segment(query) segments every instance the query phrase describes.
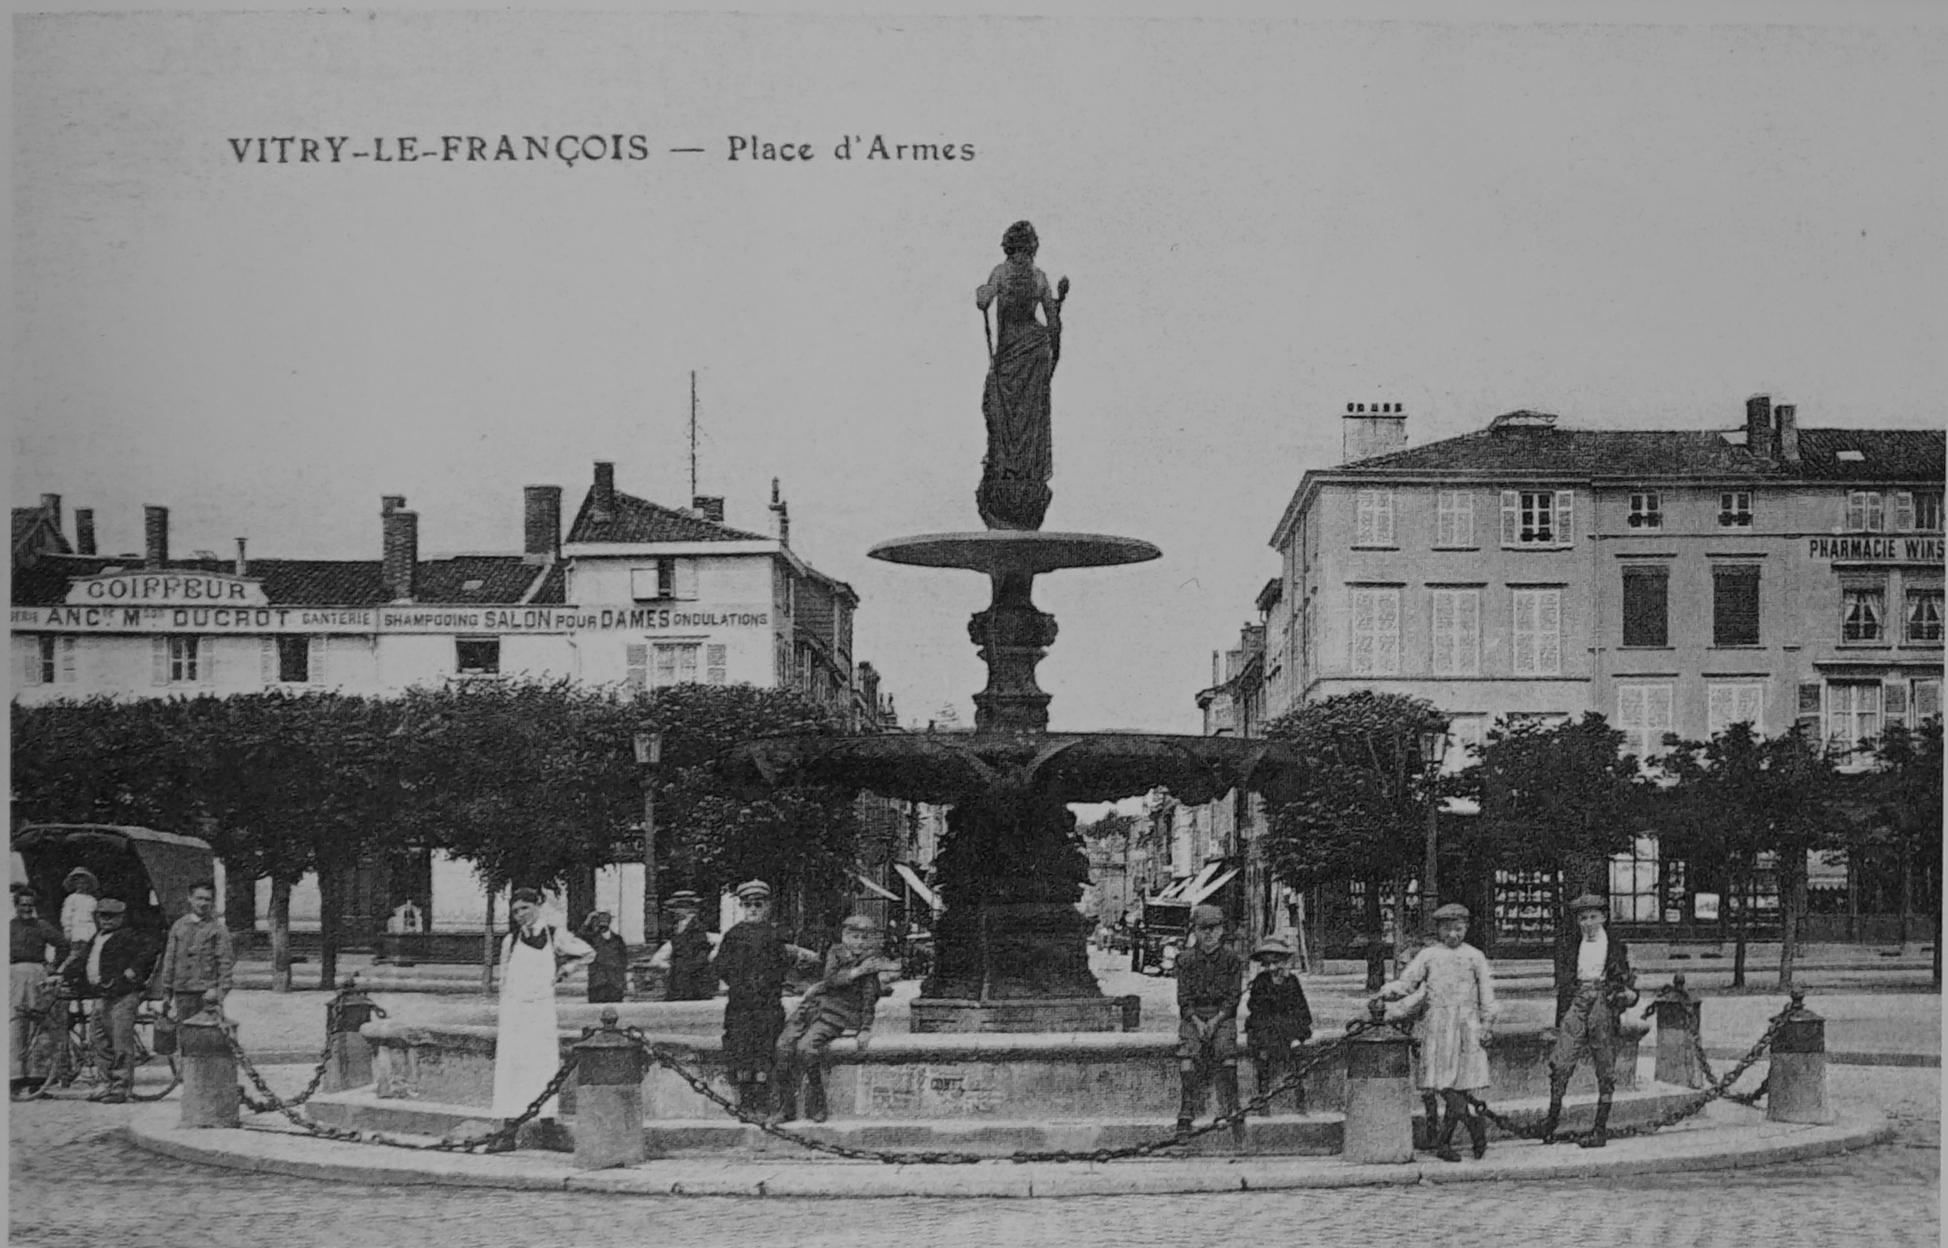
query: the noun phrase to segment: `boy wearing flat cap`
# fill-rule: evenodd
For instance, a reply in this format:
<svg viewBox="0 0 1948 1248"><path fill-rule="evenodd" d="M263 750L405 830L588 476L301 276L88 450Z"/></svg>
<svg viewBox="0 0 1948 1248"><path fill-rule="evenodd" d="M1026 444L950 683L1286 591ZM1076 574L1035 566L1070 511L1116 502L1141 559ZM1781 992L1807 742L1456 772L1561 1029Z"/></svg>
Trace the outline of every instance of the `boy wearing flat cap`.
<svg viewBox="0 0 1948 1248"><path fill-rule="evenodd" d="M1206 1086L1215 1078L1220 1117L1235 1115L1239 1109L1237 1016L1242 996L1243 966L1237 955L1223 946L1225 922L1221 909L1203 904L1192 909L1192 947L1176 961L1176 989L1180 1015L1178 1057L1182 1083L1177 1133L1186 1136L1203 1101ZM1240 1118L1232 1123L1233 1136L1242 1136L1243 1123Z"/></svg>
<svg viewBox="0 0 1948 1248"><path fill-rule="evenodd" d="M805 1117L814 1122L824 1122L827 1113L823 1076L823 1062L831 1042L847 1032L856 1032L858 1049L863 1052L871 1041L881 983L890 983L900 973L901 965L881 952L882 934L878 923L868 915L852 915L842 923L841 940L827 951L823 978L810 988L778 1041L772 1081L774 1102L771 1120L774 1124L795 1118L798 1106L798 1082L803 1075Z"/></svg>
<svg viewBox="0 0 1948 1248"><path fill-rule="evenodd" d="M1474 1157L1484 1157L1487 1145L1486 1124L1467 1094L1490 1086L1487 1046L1497 1008L1489 965L1481 950L1464 942L1470 915L1466 907L1453 903L1438 908L1433 915L1440 943L1421 949L1399 979L1381 988L1381 999L1399 999L1424 986L1426 1005L1420 1032L1419 1074L1422 1094L1439 1093L1448 1107L1435 1140L1435 1155L1444 1161L1459 1162L1461 1158L1453 1146L1453 1135L1459 1123L1466 1122Z"/></svg>
<svg viewBox="0 0 1948 1248"><path fill-rule="evenodd" d="M1264 968L1252 979L1247 1004L1246 1039L1255 1070L1258 1097L1263 1097L1279 1086L1293 1062L1293 1047L1309 1039L1313 1029L1309 1003L1297 976L1290 972L1294 949L1287 939L1273 935L1260 942L1251 957ZM1303 1085L1293 1088L1298 1113L1307 1112ZM1259 1112L1269 1117L1272 1107L1269 1101Z"/></svg>
<svg viewBox="0 0 1948 1248"><path fill-rule="evenodd" d="M716 951L710 971L728 987L722 1050L740 1105L747 1117L761 1117L769 1110L768 1086L776 1046L786 1021L781 999L788 973L795 963L815 962L816 954L789 944L780 930L770 921L772 892L765 882L753 879L735 889L743 918L726 932Z"/></svg>
<svg viewBox="0 0 1948 1248"><path fill-rule="evenodd" d="M707 1000L715 996L717 977L710 967L712 946L708 935L699 919L701 904L698 894L689 890L680 890L671 896L667 904L676 921L668 942L668 982L667 999L675 1001Z"/></svg>
<svg viewBox="0 0 1948 1248"><path fill-rule="evenodd" d="M1603 898L1586 892L1570 902L1568 909L1575 916L1576 928L1564 927L1557 943L1555 962L1557 998L1556 1044L1550 1062L1550 1104L1544 1123L1543 1143L1552 1143L1560 1120L1566 1088L1578 1063L1586 1057L1592 1062L1599 1092L1593 1130L1579 1141L1581 1147L1595 1148L1607 1145L1607 1125L1613 1097L1617 1031L1620 1014L1639 1000L1625 942L1610 936L1605 929L1608 906Z"/></svg>
<svg viewBox="0 0 1948 1248"><path fill-rule="evenodd" d="M104 898L97 902L94 917L98 929L81 956L70 963L69 976L78 995L99 999L100 1004L90 1017L89 1040L94 1059L104 1078L104 1086L88 1099L108 1103L126 1103L132 1092L135 1064L135 1016L146 990L157 952L140 934L125 927L127 905L118 899Z"/></svg>

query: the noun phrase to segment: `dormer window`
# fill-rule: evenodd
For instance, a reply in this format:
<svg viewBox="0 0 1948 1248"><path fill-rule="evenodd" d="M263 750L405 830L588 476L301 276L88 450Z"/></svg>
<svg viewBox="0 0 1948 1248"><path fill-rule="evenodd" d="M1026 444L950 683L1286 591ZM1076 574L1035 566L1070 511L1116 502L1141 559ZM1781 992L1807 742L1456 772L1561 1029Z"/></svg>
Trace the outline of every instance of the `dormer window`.
<svg viewBox="0 0 1948 1248"><path fill-rule="evenodd" d="M1836 452L1836 457L1840 462L1861 463L1865 461L1864 453L1858 450L1850 449L1843 449Z"/></svg>
<svg viewBox="0 0 1948 1248"><path fill-rule="evenodd" d="M1658 492L1633 492L1630 496L1630 509L1627 521L1628 527L1643 529L1658 529L1662 528L1661 498Z"/></svg>
<svg viewBox="0 0 1948 1248"><path fill-rule="evenodd" d="M631 573L632 598L637 601L666 600L694 600L697 596L697 575L696 562L691 559L667 557L653 560L653 566L632 568Z"/></svg>
<svg viewBox="0 0 1948 1248"><path fill-rule="evenodd" d="M484 585L484 580L477 578L465 580L461 587L462 592L478 592Z"/></svg>

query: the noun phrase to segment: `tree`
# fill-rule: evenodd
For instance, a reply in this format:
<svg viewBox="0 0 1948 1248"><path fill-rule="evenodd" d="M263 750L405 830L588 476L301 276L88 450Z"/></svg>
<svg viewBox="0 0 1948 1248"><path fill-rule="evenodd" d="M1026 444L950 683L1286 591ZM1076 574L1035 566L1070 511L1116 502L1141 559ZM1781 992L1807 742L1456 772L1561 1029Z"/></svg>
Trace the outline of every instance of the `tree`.
<svg viewBox="0 0 1948 1248"><path fill-rule="evenodd" d="M1938 988L1942 982L1940 865L1943 851L1943 722L1940 716L1932 716L1915 729L1891 724L1875 746L1877 766L1869 781L1876 818L1899 856L1901 875L1901 939L1904 946L1909 940L1916 868L1935 873L1933 981Z"/></svg>
<svg viewBox="0 0 1948 1248"><path fill-rule="evenodd" d="M1749 899L1762 859L1769 856L1775 864L1782 922L1779 984L1788 990L1793 984L1800 917L1805 913L1808 854L1838 844L1844 823L1834 767L1800 725L1770 740L1759 737L1748 723L1733 724L1707 741L1671 741L1673 748L1658 764L1671 784L1658 795L1667 851L1695 865L1722 865L1730 885L1728 907L1737 909L1733 987L1743 986L1750 929Z"/></svg>
<svg viewBox="0 0 1948 1248"><path fill-rule="evenodd" d="M1365 924L1368 936L1368 988L1378 988L1385 978L1379 892L1385 883L1393 884L1395 936L1405 940L1405 886L1422 861L1430 787L1418 742L1424 731L1446 732L1448 720L1428 701L1403 695L1359 691L1303 705L1268 725L1265 736L1290 742L1305 762L1296 796L1272 809L1266 851L1276 877L1298 889L1357 882L1365 885Z"/></svg>

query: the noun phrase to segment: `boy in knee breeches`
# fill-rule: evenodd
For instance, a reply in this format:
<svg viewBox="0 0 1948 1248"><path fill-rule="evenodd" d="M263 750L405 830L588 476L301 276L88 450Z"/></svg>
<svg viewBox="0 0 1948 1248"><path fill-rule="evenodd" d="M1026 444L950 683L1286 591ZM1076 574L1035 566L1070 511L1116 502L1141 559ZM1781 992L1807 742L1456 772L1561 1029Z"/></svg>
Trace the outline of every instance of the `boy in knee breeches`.
<svg viewBox="0 0 1948 1248"><path fill-rule="evenodd" d="M1222 946L1225 924L1222 912L1215 906L1197 906L1192 914L1193 946L1176 963L1177 996L1180 1013L1178 1056L1182 1082L1180 1109L1176 1126L1179 1135L1187 1135L1202 1104L1206 1084L1215 1078L1220 1116L1236 1115L1239 1107L1237 1015L1242 997L1243 965L1238 956ZM1233 1119L1233 1135L1242 1135L1243 1119Z"/></svg>
<svg viewBox="0 0 1948 1248"><path fill-rule="evenodd" d="M1264 1098L1281 1084L1294 1061L1293 1046L1311 1038L1312 1019L1305 993L1296 975L1291 973L1292 943L1276 935L1262 940L1251 956L1264 968L1255 976L1250 986L1245 1033L1255 1070L1258 1098ZM1291 1089L1298 1113L1306 1113L1305 1091L1302 1083ZM1272 1108L1269 1100L1259 1111L1269 1117Z"/></svg>
<svg viewBox="0 0 1948 1248"><path fill-rule="evenodd" d="M778 1040L772 1082L774 1106L768 1121L775 1124L795 1119L798 1109L798 1084L803 1074L805 1118L822 1123L827 1115L822 1065L831 1041L848 1032L856 1032L858 1048L863 1052L870 1042L882 978L899 974L899 962L882 955L878 924L868 916L856 915L845 920L840 941L826 955L823 978L809 990Z"/></svg>
<svg viewBox="0 0 1948 1248"><path fill-rule="evenodd" d="M1599 1089L1593 1130L1579 1141L1582 1147L1604 1147L1613 1096L1617 1030L1620 1014L1638 1001L1626 944L1606 933L1607 902L1593 894L1583 894L1569 904L1577 925L1575 932L1566 929L1556 954L1557 1019L1555 1047L1550 1060L1550 1104L1544 1123L1543 1143L1552 1143L1560 1119L1567 1086L1579 1061L1590 1059Z"/></svg>

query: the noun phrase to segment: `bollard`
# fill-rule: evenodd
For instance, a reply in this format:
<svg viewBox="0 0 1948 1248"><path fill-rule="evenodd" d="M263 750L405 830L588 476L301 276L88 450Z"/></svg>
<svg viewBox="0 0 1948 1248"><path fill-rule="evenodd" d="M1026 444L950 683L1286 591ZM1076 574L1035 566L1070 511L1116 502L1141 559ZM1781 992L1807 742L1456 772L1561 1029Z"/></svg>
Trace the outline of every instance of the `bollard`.
<svg viewBox="0 0 1948 1248"><path fill-rule="evenodd" d="M1685 976L1678 972L1670 985L1656 993L1651 1010L1657 1029L1654 1079L1661 1083L1700 1089L1706 1082L1697 1054L1701 1038L1701 1000L1690 996L1685 989Z"/></svg>
<svg viewBox="0 0 1948 1248"><path fill-rule="evenodd" d="M327 1005L327 1028L330 1053L323 1089L334 1092L367 1085L374 1081L371 1045L358 1030L376 1015L383 1016L384 1012L362 991L355 988L355 977L348 977L342 985L340 994Z"/></svg>
<svg viewBox="0 0 1948 1248"><path fill-rule="evenodd" d="M224 1020L206 1010L179 1022L178 1037L182 1080L182 1106L180 1127L239 1127L240 1094L237 1063L227 1037Z"/></svg>
<svg viewBox="0 0 1948 1248"><path fill-rule="evenodd" d="M638 1164L646 1158L642 1097L643 1053L635 1040L617 1029L617 1011L609 1007L602 1012L600 1029L591 1029L576 1046L574 1154L577 1168L596 1169Z"/></svg>
<svg viewBox="0 0 1948 1248"><path fill-rule="evenodd" d="M1411 1038L1390 1026L1363 1032L1348 1041L1347 1076L1341 1158L1346 1162L1394 1164L1410 1162L1413 1158L1412 1111L1416 1098L1412 1087Z"/></svg>
<svg viewBox="0 0 1948 1248"><path fill-rule="evenodd" d="M1766 1088L1767 1118L1771 1121L1801 1123L1825 1123L1831 1121L1825 1094L1826 1059L1823 1017L1803 1007L1804 992L1792 992L1790 1013L1771 1044L1771 1059Z"/></svg>

